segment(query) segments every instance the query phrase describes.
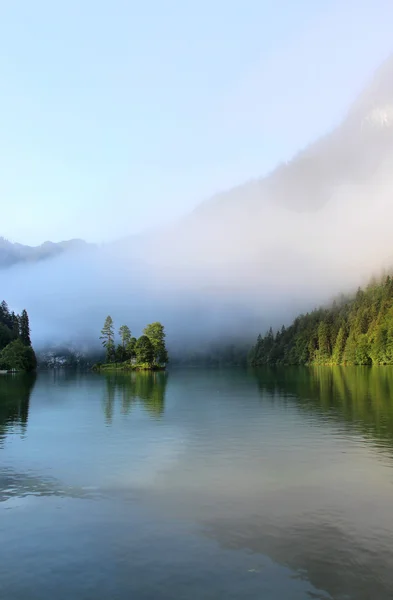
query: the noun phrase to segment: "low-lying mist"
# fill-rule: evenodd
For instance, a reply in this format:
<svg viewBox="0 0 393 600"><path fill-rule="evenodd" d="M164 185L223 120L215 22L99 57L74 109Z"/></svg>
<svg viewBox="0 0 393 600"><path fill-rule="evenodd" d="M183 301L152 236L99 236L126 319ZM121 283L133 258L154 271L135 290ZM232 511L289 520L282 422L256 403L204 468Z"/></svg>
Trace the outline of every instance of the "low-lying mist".
<svg viewBox="0 0 393 600"><path fill-rule="evenodd" d="M370 92L365 92L339 128L301 153L289 164L280 166L268 177L245 184L204 203L186 218L162 230L102 247L91 247L33 264L16 266L1 272L2 294L16 312L26 307L30 315L33 341L38 348L53 342L72 341L77 344L97 345L101 327L107 314L112 316L117 327L126 322L137 337L148 322L159 320L166 326L169 348L198 348L211 341L235 339L252 341L259 332L288 322L297 314L329 301L337 294L349 292L393 265L393 246L391 230L393 215L393 86L393 65L391 60L373 84Z"/></svg>
<svg viewBox="0 0 393 600"><path fill-rule="evenodd" d="M220 338L252 339L261 330L288 322L300 311L308 310L341 292L348 292L393 263L391 224L393 216L392 181L383 178L381 182L359 188L342 187L336 191L330 202L317 212L295 212L268 202L254 215L221 222L220 214L180 224L172 231L153 235L141 255L134 256L131 242L63 256L33 265L16 267L2 272L3 294L16 311L26 306L30 314L33 340L38 347L53 341L97 342L105 316L110 313L118 326L126 322L138 336L146 323L160 319L166 326L169 348L175 344L195 346Z"/></svg>

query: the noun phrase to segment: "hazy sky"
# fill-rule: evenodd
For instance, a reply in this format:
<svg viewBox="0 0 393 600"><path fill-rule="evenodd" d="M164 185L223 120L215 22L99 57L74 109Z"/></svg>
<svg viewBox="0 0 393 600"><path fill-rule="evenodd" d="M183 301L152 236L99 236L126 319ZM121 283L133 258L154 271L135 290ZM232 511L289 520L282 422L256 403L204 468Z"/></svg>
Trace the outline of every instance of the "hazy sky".
<svg viewBox="0 0 393 600"><path fill-rule="evenodd" d="M0 161L0 235L25 244L79 237L92 241L108 240L166 222L182 214L213 193L262 174L338 122L379 63L393 50L391 31L393 8L391 0L196 0L144 0L57 0L2 0L0 10Z"/></svg>

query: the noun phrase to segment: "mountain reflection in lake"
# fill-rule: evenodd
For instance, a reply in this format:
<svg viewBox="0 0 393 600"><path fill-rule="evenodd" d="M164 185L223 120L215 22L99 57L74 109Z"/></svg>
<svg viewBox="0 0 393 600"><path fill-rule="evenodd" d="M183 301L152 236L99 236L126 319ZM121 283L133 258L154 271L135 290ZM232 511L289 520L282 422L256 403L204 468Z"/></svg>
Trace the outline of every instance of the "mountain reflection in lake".
<svg viewBox="0 0 393 600"><path fill-rule="evenodd" d="M169 373L144 373L96 375L61 372L40 374L36 379L1 378L0 384L0 533L3 541L0 564L0 594L9 600L81 597L88 600L142 598L155 599L194 598L335 599L390 599L393 586L393 369L333 368L289 369L233 370L173 370Z"/></svg>

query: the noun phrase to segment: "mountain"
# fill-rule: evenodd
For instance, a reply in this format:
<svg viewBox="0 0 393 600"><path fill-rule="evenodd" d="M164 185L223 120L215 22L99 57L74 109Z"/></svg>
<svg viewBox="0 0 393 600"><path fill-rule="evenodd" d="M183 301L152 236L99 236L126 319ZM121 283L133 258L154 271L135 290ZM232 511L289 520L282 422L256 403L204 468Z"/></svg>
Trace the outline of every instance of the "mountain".
<svg viewBox="0 0 393 600"><path fill-rule="evenodd" d="M232 236L236 239L243 230L249 237L261 225L272 210L280 211L280 217L290 217L288 212L305 213L320 211L332 200L339 189L353 187L370 186L391 164L393 156L393 55L378 68L369 85L353 104L339 127L311 144L286 163L278 166L268 175L221 193L203 202L185 218L160 232L154 232L154 237L138 235L120 241L113 246L120 248L132 247L132 251L143 257L150 250L154 256L160 255L160 244L165 245L171 239L178 236L184 250L194 245L206 245L211 238L216 248L220 248L220 242ZM72 240L56 244L47 242L35 248L12 243L0 238L0 266L7 266L23 261L34 261L55 256L72 249L80 250L87 244L81 240ZM238 246L236 252L242 251ZM179 254L176 247L175 254Z"/></svg>
<svg viewBox="0 0 393 600"><path fill-rule="evenodd" d="M360 271L372 270L393 259L393 246L388 223L393 214L393 63L393 55L377 71L367 87L353 104L337 128L308 146L287 163L280 165L267 176L244 184L204 202L180 224L163 234L160 243L153 246L149 261L157 264L157 272L172 273L174 277L194 281L200 271L216 288L219 284L229 291L233 286L233 274L237 284L251 287L266 274L265 283L284 288L287 283L299 283L300 266L303 278L319 277L321 269L326 270L326 277L331 281L334 269L358 278Z"/></svg>
<svg viewBox="0 0 393 600"><path fill-rule="evenodd" d="M198 213L202 212L210 216L214 212L225 208L234 210L239 207L240 197L242 211L253 213L270 200L293 211L311 211L318 210L328 202L337 187L344 184L361 185L370 181L390 158L393 150L393 56L390 56L376 72L367 87L353 104L341 124L333 131L308 146L287 163L279 166L267 176L220 195L197 208Z"/></svg>
<svg viewBox="0 0 393 600"><path fill-rule="evenodd" d="M70 252L75 245L44 245L36 249L5 243L5 255L0 264L13 264L24 261L34 262L34 266L25 270L10 269L1 277L4 291L16 307L27 305L37 328L33 335L42 340L72 335L73 339L97 339L106 315L111 314L118 325L129 322L138 335L146 323L159 319L167 327L169 348L201 345L218 339L251 338L266 326L290 322L295 316L341 292L349 292L369 279L372 274L393 266L393 245L391 231L393 211L393 61L392 56L378 70L364 91L352 105L337 128L298 153L294 158L269 174L211 198L179 222L142 236L134 236L103 247L93 247L91 252ZM87 247L81 242L76 242L76 249ZM38 260L49 256L57 260Z"/></svg>
<svg viewBox="0 0 393 600"><path fill-rule="evenodd" d="M82 240L76 239L55 243L48 241L38 246L34 247L11 242L0 236L0 269L13 266L20 263L31 263L55 257L67 252L82 251L90 245Z"/></svg>

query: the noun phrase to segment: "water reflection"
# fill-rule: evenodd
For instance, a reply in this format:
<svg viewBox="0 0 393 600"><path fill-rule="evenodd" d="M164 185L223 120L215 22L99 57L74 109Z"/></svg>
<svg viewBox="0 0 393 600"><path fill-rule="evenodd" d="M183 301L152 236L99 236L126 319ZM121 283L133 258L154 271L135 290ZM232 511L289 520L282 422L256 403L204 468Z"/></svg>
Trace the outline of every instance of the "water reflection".
<svg viewBox="0 0 393 600"><path fill-rule="evenodd" d="M314 368L257 369L254 373L257 380L260 394L264 397L291 397L302 410L312 412L322 418L343 423L351 430L361 434L380 448L393 452L393 368L373 367L312 367Z"/></svg>
<svg viewBox="0 0 393 600"><path fill-rule="evenodd" d="M386 536L375 534L375 538L361 537L346 529L337 515L321 514L303 515L289 522L280 523L271 518L275 508L270 505L270 517L263 508L258 515L217 519L204 523L204 531L208 536L217 540L223 548L234 550L247 550L254 554L254 564L257 570L264 554L280 564L287 566L318 589L325 590L332 599L368 600L374 598L381 600L390 600L393 587L393 573L391 567L393 563L393 553L391 545L387 543Z"/></svg>
<svg viewBox="0 0 393 600"><path fill-rule="evenodd" d="M29 375L0 375L0 446L1 446L7 433L12 429L18 427L22 434L25 432L27 426L30 397L35 384L36 378L35 374Z"/></svg>
<svg viewBox="0 0 393 600"><path fill-rule="evenodd" d="M22 440L17 434L1 451L0 508L19 508L20 497L37 496L25 502L18 521L5 512L1 531L9 562L3 562L0 581L8 576L9 599L28 597L18 586L24 575L27 589L39 589L40 598L53 598L59 588L68 598L79 594L70 587L71 583L82 590L85 579L97 598L159 597L248 598L328 598L338 600L390 600L393 587L393 530L392 509L393 487L393 370L385 369L265 369L250 373L241 370L171 371L169 389L167 373L134 373L126 375L40 375L30 406L28 435ZM14 411L6 423L23 422L20 393L16 392ZM43 573L53 556L59 559L58 572ZM86 556L94 558L89 572ZM103 588L114 580L116 589ZM38 588L45 581L47 593ZM36 537L39 527L46 535Z"/></svg>
<svg viewBox="0 0 393 600"><path fill-rule="evenodd" d="M126 415L130 413L132 407L138 404L149 414L154 418L159 418L163 415L165 406L165 398L168 376L167 372L141 372L120 375L118 374L110 374L106 375L106 386L104 410L107 424L112 424L116 403L120 404L122 414Z"/></svg>
<svg viewBox="0 0 393 600"><path fill-rule="evenodd" d="M393 587L393 525L391 517L391 471L372 462L371 448L388 453L388 460L384 464L390 468L393 449L393 369L363 368L266 368L253 371L262 401L261 415L280 414L283 435L292 436L286 460L293 470L299 467L298 480L292 481L278 459L276 466L278 479L286 485L285 490L275 490L268 485L255 487L255 481L262 480L268 466L276 460L286 442L285 436L270 455L271 442L261 441L259 459L255 461L248 481L242 479L235 463L232 468L235 489L243 481L244 495L239 495L239 503L226 507L227 515L201 516L199 521L205 534L214 539L225 549L246 550L253 553L257 573L260 557L266 555L278 563L287 566L312 583L316 588L326 590L331 598L366 600L370 598L390 600ZM315 436L312 454L297 452L306 441L305 436ZM310 431L304 430L307 415L312 417ZM254 458L249 437L248 463ZM322 478L313 471L313 455ZM299 440L294 435L293 428L299 427ZM225 496L215 500L225 506ZM313 474L309 481L305 475L308 469ZM242 474L246 467L240 460ZM232 489L230 493L234 497L238 490ZM298 455L300 468L293 456ZM301 418L298 422L294 410ZM335 435L333 429L340 425Z"/></svg>

